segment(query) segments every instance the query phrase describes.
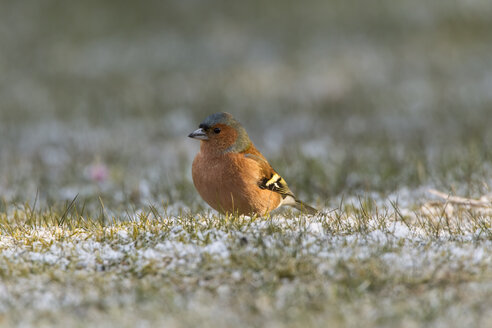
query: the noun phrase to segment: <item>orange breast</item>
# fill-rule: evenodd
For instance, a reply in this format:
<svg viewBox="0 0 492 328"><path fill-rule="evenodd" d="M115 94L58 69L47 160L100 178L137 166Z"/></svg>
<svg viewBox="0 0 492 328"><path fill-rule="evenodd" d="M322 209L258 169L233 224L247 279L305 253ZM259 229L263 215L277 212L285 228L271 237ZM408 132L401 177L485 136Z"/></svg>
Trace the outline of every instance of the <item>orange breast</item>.
<svg viewBox="0 0 492 328"><path fill-rule="evenodd" d="M257 187L260 179L260 167L256 161L246 157L242 154L233 153L205 155L201 150L194 160L192 168L192 175L194 184L201 197L213 208L222 213L235 213L248 215L255 214L264 215L277 208L281 200L281 196L277 193Z"/></svg>

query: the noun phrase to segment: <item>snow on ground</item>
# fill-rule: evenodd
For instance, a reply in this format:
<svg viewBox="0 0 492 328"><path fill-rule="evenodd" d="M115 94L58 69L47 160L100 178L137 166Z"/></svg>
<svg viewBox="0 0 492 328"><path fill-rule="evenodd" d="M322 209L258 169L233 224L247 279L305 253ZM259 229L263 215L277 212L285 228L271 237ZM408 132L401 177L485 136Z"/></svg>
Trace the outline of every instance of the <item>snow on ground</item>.
<svg viewBox="0 0 492 328"><path fill-rule="evenodd" d="M236 321L243 311L235 308L229 314L222 313L222 302L235 302L234 295L248 286L261 289L279 279L270 300L256 295L243 301L253 302L264 311L287 311L298 298L313 289L325 290L348 288L346 293L364 293L369 298L380 289L383 294L382 302L399 302L399 290L430 287L431 291L404 304L421 312L421 301L434 298L435 307L448 310L446 300L454 298L458 290L479 290L482 298L492 292L492 287L482 279L492 272L492 239L484 238L471 229L460 234L435 235L434 230L399 220L394 216L379 217L374 215L364 222L356 214L339 218L334 210L316 217L294 217L275 215L270 218L229 218L201 215L190 217L169 216L165 218L119 222L104 227L63 229L55 226L27 227L10 235L4 232L0 236L0 273L9 279L0 282L0 313L15 313L8 316L15 323L23 322L28 326L43 313L58 313L62 311L89 311L93 305L105 308L137 308L135 325L145 323L139 291L153 287L145 294L168 298L165 305L185 309L196 318L207 317L209 323L225 322L224 326ZM380 308L382 303L372 310L376 316L391 316L396 307ZM432 288L441 284L447 285L448 296L432 295ZM357 304L344 299L338 311L346 311ZM150 303L155 308L152 313L159 313L160 302L155 300ZM302 278L306 275L314 277L306 286ZM359 320L370 314L360 312ZM25 308L29 309L25 316L19 314ZM126 312L121 318L131 317L131 312ZM437 318L447 323L444 315ZM333 303L325 308L333 311ZM159 318L156 322L160 324L166 320ZM206 296L211 291L215 297ZM347 313L344 320L351 320Z"/></svg>
<svg viewBox="0 0 492 328"><path fill-rule="evenodd" d="M114 235L113 239L99 241L89 233L81 231L64 231L59 228L40 228L27 231L22 238L36 240L30 244L20 242L18 237L0 235L0 255L4 261L15 263L26 262L64 268L75 262L78 270L101 270L102 267L122 265L130 256L137 267L133 270L140 270L150 263L160 263L159 269L163 272L180 268L191 267L205 255L227 262L231 249L237 247L237 239L245 240L247 251L254 253L258 251L257 247L246 241L257 239L259 234L267 248L274 249L281 235L290 235L295 242L288 246L294 249L300 246L300 254L314 256L318 258L320 268L327 268L332 263L354 257L363 260L379 254L381 248L394 248L396 252L386 251L381 256L391 270L404 272L410 268L424 268L426 264L443 258L469 265L485 264L492 265L492 240L476 242L476 234L470 233L459 236L436 238L420 229L414 229L401 222L390 223L381 229L377 227L379 221L368 222L369 231L362 233L348 231L335 234L326 228L326 217L302 218L302 220L275 217L270 220L258 220L239 230L224 231L216 228L187 232L187 228L177 223L170 229L155 233L147 231L139 237L148 241L144 247L141 241L130 238L131 232L127 226L105 228L107 234L111 231ZM266 229L279 228L279 233L266 234ZM179 222L177 218L170 218L169 222ZM346 222L348 228L351 222Z"/></svg>

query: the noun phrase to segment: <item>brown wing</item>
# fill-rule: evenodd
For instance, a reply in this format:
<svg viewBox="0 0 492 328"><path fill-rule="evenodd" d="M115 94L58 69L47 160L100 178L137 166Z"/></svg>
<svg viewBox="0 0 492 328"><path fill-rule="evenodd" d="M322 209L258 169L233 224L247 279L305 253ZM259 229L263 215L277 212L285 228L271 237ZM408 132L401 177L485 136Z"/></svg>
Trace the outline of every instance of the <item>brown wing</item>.
<svg viewBox="0 0 492 328"><path fill-rule="evenodd" d="M243 152L246 157L254 160L260 165L261 171L261 177L258 181L258 186L262 189L268 189L281 195L282 199L282 204L292 206L305 213L311 215L317 215L318 210L297 199L288 186L286 182L271 166L261 153L252 144L247 150Z"/></svg>
<svg viewBox="0 0 492 328"><path fill-rule="evenodd" d="M259 163L261 170L261 177L258 181L258 186L262 189L267 189L279 193L284 200L287 196L292 196L295 200L296 198L292 192L289 188L286 182L271 166L261 153L253 146L252 146L243 153L246 157L254 160Z"/></svg>

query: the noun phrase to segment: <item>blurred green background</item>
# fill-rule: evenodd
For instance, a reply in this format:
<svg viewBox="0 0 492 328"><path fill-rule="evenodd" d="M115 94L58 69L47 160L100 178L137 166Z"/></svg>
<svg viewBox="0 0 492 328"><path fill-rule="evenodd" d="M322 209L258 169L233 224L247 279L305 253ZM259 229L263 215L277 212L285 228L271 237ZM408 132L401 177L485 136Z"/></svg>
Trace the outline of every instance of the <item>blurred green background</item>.
<svg viewBox="0 0 492 328"><path fill-rule="evenodd" d="M233 113L245 126L254 142L300 196L319 206L331 206L340 196L368 192L386 195L433 186L474 196L486 192L491 184L492 106L492 4L489 0L449 1L259 1L90 1L0 1L0 196L6 204L33 202L37 192L41 204L51 205L71 200L76 195L97 205L99 196L114 209L157 203L195 210L206 208L191 184L190 165L199 145L186 137L207 115L221 110Z"/></svg>

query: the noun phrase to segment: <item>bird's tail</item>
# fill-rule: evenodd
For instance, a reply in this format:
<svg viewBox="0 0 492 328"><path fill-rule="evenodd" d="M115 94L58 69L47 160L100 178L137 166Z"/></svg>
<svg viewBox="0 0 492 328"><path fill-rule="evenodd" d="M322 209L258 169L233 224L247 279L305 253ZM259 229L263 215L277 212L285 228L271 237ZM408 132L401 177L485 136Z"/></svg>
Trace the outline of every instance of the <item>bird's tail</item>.
<svg viewBox="0 0 492 328"><path fill-rule="evenodd" d="M292 194L288 195L284 198L279 206L284 205L292 206L300 211L305 214L312 215L319 213L320 212L316 209L299 200Z"/></svg>
<svg viewBox="0 0 492 328"><path fill-rule="evenodd" d="M312 207L301 201L297 199L295 199L295 204L291 205L293 206L304 214L312 215L316 215L319 211L313 207Z"/></svg>

